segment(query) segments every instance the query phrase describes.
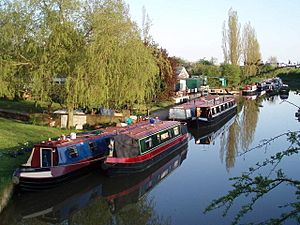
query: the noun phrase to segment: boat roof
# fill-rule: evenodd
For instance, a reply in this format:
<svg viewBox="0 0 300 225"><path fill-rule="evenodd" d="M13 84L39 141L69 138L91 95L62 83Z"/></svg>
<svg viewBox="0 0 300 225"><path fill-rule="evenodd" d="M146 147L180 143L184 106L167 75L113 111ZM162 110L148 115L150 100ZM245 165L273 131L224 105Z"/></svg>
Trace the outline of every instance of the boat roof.
<svg viewBox="0 0 300 225"><path fill-rule="evenodd" d="M64 138L61 137L65 135L63 135L56 140L52 140L50 139L46 141L43 141L39 143L34 145L36 147L62 147L75 144L89 140L92 140L107 136L115 134L112 132L104 132L101 130L95 130L90 132L76 133L76 138L72 139L70 134Z"/></svg>
<svg viewBox="0 0 300 225"><path fill-rule="evenodd" d="M60 138L56 140L51 140L43 141L33 146L38 147L62 147L77 144L88 140L92 140L107 136L111 136L119 134L126 134L133 138L141 138L145 135L147 135L177 124L181 124L176 121L163 121L155 120L155 124L151 124L149 120L145 120L134 124L122 127L108 127L103 129L99 129L88 132L77 133L75 139L71 139L71 135L65 136L65 139Z"/></svg>
<svg viewBox="0 0 300 225"><path fill-rule="evenodd" d="M175 109L182 109L199 108L210 108L212 107L221 105L225 103L233 101L235 98L232 96L221 96L216 95L212 96L208 96L202 97L180 105L173 107Z"/></svg>
<svg viewBox="0 0 300 225"><path fill-rule="evenodd" d="M157 120L153 123L151 123L148 121L145 123L141 125L141 124L132 129L127 129L120 132L120 134L123 134L128 136L134 139L141 139L141 138L149 136L153 134L164 130L177 125L180 125L180 122L176 121L163 121Z"/></svg>

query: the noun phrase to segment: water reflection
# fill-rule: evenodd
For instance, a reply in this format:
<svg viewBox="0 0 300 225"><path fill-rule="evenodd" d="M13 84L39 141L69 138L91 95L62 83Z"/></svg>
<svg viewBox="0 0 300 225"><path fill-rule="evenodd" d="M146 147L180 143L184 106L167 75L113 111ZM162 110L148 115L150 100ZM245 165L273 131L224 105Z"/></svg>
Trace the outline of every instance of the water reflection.
<svg viewBox="0 0 300 225"><path fill-rule="evenodd" d="M228 170L234 167L235 163L235 159L238 154L239 149L246 150L248 149L253 141L257 125L259 114L260 107L265 99L265 96L255 96L255 98L249 98L249 96L242 96L237 99L238 106L237 109L237 115L233 114L226 117L222 122L211 127L189 127L189 131L194 138L196 144L200 145L205 144L214 144L214 141L218 139L220 140L220 155L221 161L226 163L226 169ZM273 95L272 98L276 98Z"/></svg>
<svg viewBox="0 0 300 225"><path fill-rule="evenodd" d="M173 171L180 166L187 156L187 145L178 150L161 162L145 172L135 175L127 177L122 177L108 178L97 173L92 173L80 179L59 188L49 190L36 193L22 193L14 197L8 208L2 213L2 225L11 224L94 224L168 224L168 220L160 217L154 212L154 203L143 196L153 188Z"/></svg>

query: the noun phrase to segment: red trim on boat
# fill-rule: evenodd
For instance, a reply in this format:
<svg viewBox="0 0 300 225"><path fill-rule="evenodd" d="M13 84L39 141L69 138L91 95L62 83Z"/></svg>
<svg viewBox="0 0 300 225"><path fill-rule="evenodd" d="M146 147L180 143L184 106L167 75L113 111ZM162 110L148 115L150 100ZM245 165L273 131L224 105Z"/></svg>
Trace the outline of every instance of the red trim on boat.
<svg viewBox="0 0 300 225"><path fill-rule="evenodd" d="M143 155L135 156L137 157L123 158L111 157L107 157L104 163L108 164L125 163L132 164L145 161L150 159L158 155L162 152L176 144L181 142L182 141L186 138L188 138L188 134L187 133L177 138L170 142L166 143L161 146L157 147L156 149L149 152Z"/></svg>

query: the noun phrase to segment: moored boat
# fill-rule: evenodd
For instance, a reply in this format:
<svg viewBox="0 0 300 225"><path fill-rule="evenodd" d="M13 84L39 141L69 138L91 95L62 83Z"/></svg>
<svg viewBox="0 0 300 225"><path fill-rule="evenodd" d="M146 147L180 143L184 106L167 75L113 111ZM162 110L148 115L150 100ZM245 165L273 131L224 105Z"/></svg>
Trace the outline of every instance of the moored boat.
<svg viewBox="0 0 300 225"><path fill-rule="evenodd" d="M34 145L30 156L26 164L24 164L15 170L13 177L13 182L20 188L24 190L31 190L51 188L68 180L77 176L101 161L103 161L108 151L109 138L115 134L115 132L105 132L98 130L91 132L87 132L79 134L71 133L71 135L67 137L63 136L57 140L42 141L42 142Z"/></svg>
<svg viewBox="0 0 300 225"><path fill-rule="evenodd" d="M194 121L198 123L203 123L206 125L217 123L221 121L229 114L234 114L236 110L237 105L235 99L235 97L231 95L225 96L209 96L201 98L191 102L173 107L169 109L169 119L189 122Z"/></svg>
<svg viewBox="0 0 300 225"><path fill-rule="evenodd" d="M275 78L268 79L266 83L267 87L266 92L269 94L278 94L280 89L282 88L284 84L283 83L281 79L279 77L275 77Z"/></svg>
<svg viewBox="0 0 300 225"><path fill-rule="evenodd" d="M248 85L245 87L244 88L242 91L242 95L255 95L257 92L257 85L255 84L251 84L253 85Z"/></svg>
<svg viewBox="0 0 300 225"><path fill-rule="evenodd" d="M171 154L149 169L135 175L111 178L106 177L96 171L87 174L79 179L74 180L53 189L40 192L28 193L19 193L13 200L13 204L10 204L2 215L2 224L28 224L34 220L36 224L61 224L78 214L86 212L91 217L99 215L98 206L103 210L111 210L107 215L114 219L116 213L129 205L135 207L140 207L140 204L136 204L145 194L153 189L160 183L164 181L166 177L171 176L173 172L181 166L187 156L188 146L184 145L183 147L179 148ZM145 211L139 210L142 217ZM133 218L133 223L137 221Z"/></svg>
<svg viewBox="0 0 300 225"><path fill-rule="evenodd" d="M153 120L144 125L130 130L126 130L111 138L110 143L110 153L104 161L102 166L107 175L114 175L129 174L143 171L149 168L169 155L178 148L186 144L188 137L187 129L186 125L176 121L155 121Z"/></svg>
<svg viewBox="0 0 300 225"><path fill-rule="evenodd" d="M223 96L225 97L220 97L213 102L209 104L201 106L198 110L198 107L197 110L202 112L201 113L200 115L197 119L198 124L203 124L207 126L211 126L221 122L223 121L229 116L236 114L237 108L237 104L235 98L232 96Z"/></svg>

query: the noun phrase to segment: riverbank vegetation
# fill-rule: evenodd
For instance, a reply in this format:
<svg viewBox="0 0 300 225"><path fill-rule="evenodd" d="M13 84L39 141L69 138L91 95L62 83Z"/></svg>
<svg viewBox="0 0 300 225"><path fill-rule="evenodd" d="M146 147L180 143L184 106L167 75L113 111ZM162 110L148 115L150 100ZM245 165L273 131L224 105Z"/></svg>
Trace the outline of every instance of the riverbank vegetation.
<svg viewBox="0 0 300 225"><path fill-rule="evenodd" d="M0 126L1 130L0 135L0 192L0 199L2 199L2 195L4 194L3 190L7 188L11 183L11 177L13 172L16 167L25 162L27 158L33 144L42 140L48 140L46 139L60 136L60 134L65 132L65 130L40 126L37 126L29 124L25 124L21 122L0 118Z"/></svg>
<svg viewBox="0 0 300 225"><path fill-rule="evenodd" d="M235 210L234 206L240 199L244 199L245 203L238 210L231 224L277 224L293 223L298 224L300 220L300 204L299 200L300 186L299 176L291 175L289 170L284 167L285 162L289 162L290 159L297 158L300 148L299 135L299 131L294 132L288 132L269 139L264 140L260 145L246 151L242 155L248 154L249 152L264 148L268 152L268 147L277 140L284 137L286 138L290 144L287 149L277 152L269 157L258 162L240 175L229 179L232 181L232 189L227 194L212 201L205 210L206 213L220 208L224 209L223 214L224 218L228 214L230 210ZM262 199L270 197L273 192L278 194L289 195L282 190L282 186L288 186L292 197L287 197L283 200L282 205L277 205L278 209L277 217L267 218L263 221L258 221L252 217L250 221L248 217L245 223L243 223L248 214L250 214L259 204Z"/></svg>
<svg viewBox="0 0 300 225"><path fill-rule="evenodd" d="M166 99L173 94L172 90L175 85L174 77L176 64L168 55L167 51L159 47L147 34L149 21L145 23L143 38L139 28L130 18L127 5L123 1L117 0L87 1L28 1L15 0L7 1L0 6L0 21L5 25L0 27L1 54L0 59L0 96L9 99L27 98L36 101L48 102L50 106L55 102L64 105L69 111L69 119L72 120L73 109L78 107L93 108L105 107L116 109L132 108L146 105L157 99Z"/></svg>

